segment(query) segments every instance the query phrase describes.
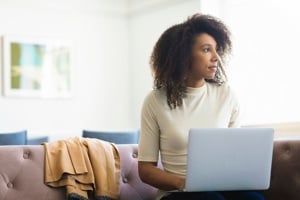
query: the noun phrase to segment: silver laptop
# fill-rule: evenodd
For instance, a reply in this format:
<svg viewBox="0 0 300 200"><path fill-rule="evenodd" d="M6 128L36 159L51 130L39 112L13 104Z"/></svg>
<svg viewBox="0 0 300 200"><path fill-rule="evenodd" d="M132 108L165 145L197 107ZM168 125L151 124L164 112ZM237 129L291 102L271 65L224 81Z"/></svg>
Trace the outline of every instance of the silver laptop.
<svg viewBox="0 0 300 200"><path fill-rule="evenodd" d="M211 128L209 129L190 129L189 134L187 166L186 186L185 191L217 191L254 190L269 189L273 148L274 130L270 128Z"/></svg>

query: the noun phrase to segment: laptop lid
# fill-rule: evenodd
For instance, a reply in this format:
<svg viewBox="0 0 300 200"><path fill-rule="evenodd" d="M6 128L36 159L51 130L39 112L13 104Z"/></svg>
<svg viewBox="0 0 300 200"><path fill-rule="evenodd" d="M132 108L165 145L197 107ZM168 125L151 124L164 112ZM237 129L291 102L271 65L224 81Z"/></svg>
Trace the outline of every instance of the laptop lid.
<svg viewBox="0 0 300 200"><path fill-rule="evenodd" d="M189 134L186 183L185 191L206 191L251 190L269 189L270 180L273 146L274 130L270 128L210 128L208 129L190 129Z"/></svg>

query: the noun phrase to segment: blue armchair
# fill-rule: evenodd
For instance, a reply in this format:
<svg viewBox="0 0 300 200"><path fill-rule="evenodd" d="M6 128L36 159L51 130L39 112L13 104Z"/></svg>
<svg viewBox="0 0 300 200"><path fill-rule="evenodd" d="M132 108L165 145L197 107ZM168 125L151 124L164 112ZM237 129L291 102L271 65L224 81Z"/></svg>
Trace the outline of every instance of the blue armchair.
<svg viewBox="0 0 300 200"><path fill-rule="evenodd" d="M138 144L139 132L138 130L130 131L113 132L95 131L87 130L83 130L83 132L82 136L88 138L95 138L110 142L117 144Z"/></svg>
<svg viewBox="0 0 300 200"><path fill-rule="evenodd" d="M27 145L39 145L45 142L48 142L49 141L49 137L47 136L41 136L43 137L39 137L29 138L27 140Z"/></svg>
<svg viewBox="0 0 300 200"><path fill-rule="evenodd" d="M7 133L0 133L0 145L26 145L27 143L27 132L26 130L22 130L22 131L11 132Z"/></svg>

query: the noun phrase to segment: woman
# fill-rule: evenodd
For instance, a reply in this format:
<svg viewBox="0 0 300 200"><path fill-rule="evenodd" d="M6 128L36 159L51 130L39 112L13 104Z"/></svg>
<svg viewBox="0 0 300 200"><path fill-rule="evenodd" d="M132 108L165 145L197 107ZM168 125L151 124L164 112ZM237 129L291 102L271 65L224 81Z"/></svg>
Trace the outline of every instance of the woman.
<svg viewBox="0 0 300 200"><path fill-rule="evenodd" d="M175 190L182 190L185 186L185 180L187 156L187 146L188 132L189 128L232 127L238 127L240 123L240 111L238 102L232 90L226 83L226 75L223 64L232 47L229 30L218 18L208 15L195 14L182 23L172 26L163 33L155 45L150 62L154 76L154 88L145 99L142 110L141 129L139 145L139 174L142 181L159 189L157 199L244 199L263 199L262 195L252 192L229 192L225 193L213 192L183 193L175 193L171 195L166 191ZM163 170L156 166L160 155L163 166Z"/></svg>

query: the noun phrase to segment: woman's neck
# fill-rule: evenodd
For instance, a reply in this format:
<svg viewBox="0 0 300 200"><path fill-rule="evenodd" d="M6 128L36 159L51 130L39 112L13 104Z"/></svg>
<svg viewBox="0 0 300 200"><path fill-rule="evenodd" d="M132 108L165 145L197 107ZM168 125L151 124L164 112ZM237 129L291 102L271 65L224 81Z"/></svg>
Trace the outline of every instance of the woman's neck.
<svg viewBox="0 0 300 200"><path fill-rule="evenodd" d="M205 80L203 79L199 80L186 80L186 85L187 87L191 87L196 88L201 87L205 84Z"/></svg>

